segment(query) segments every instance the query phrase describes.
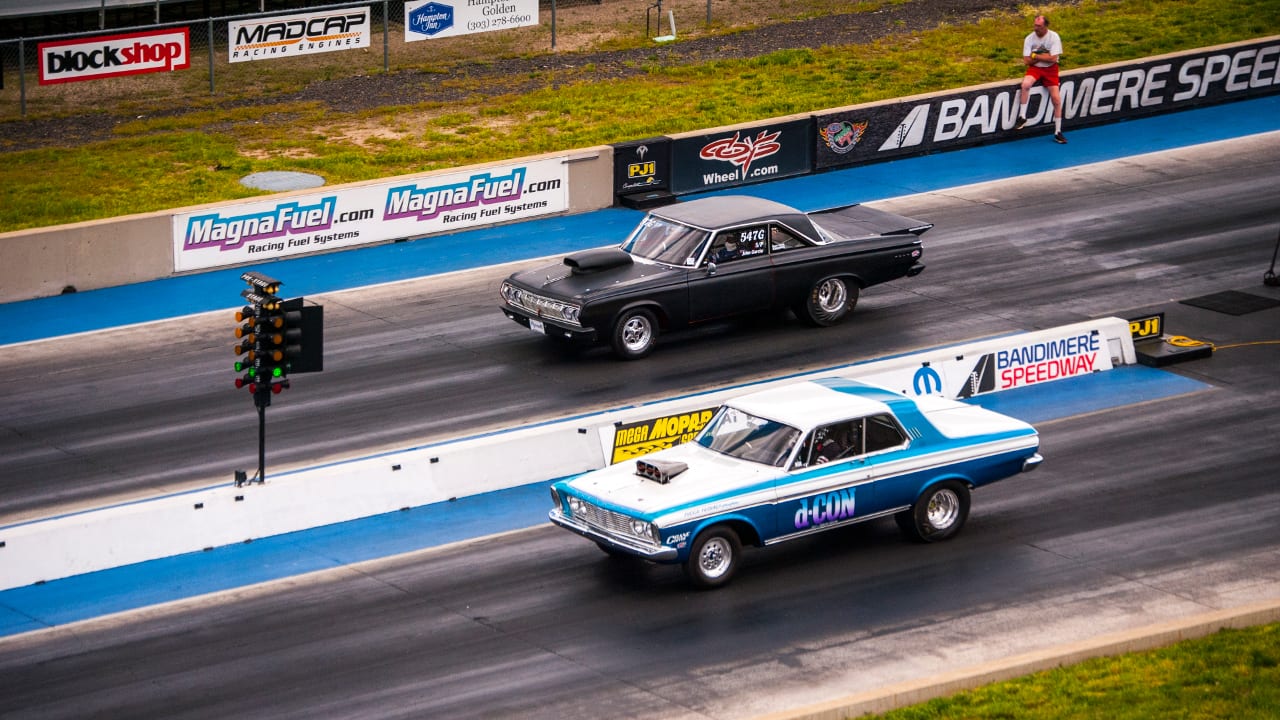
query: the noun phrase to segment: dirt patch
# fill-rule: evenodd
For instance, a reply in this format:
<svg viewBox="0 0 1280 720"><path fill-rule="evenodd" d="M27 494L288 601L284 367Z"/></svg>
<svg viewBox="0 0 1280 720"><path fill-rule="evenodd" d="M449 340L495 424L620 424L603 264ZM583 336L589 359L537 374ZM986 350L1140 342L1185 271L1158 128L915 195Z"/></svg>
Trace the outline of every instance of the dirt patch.
<svg viewBox="0 0 1280 720"><path fill-rule="evenodd" d="M377 108L400 108L419 114L416 122L396 116L395 125L410 127L449 111L413 108L427 103L444 109L449 103L483 104L485 97L538 90L579 81L624 78L645 74L651 66L670 67L757 56L780 50L856 44L932 29L944 23L972 23L989 14L1021 11L1023 5L1012 0L911 0L899 3L883 2L870 11L851 12L868 4L767 0L712 0L712 25L705 25L707 0L665 0L662 14L675 13L678 41L622 50L583 50L624 34L658 33L653 12L646 32L644 11L651 3L632 0L606 0L598 4L582 4L558 10L556 51L550 51L549 38L538 38L542 51L479 59L453 59L443 66L314 81L297 93L266 95L226 102L225 108L263 106L297 101L322 103L331 113L332 123L321 131L332 137L346 137L363 146L379 138L396 138L399 133L382 119L355 120L351 114ZM117 124L134 120L138 112L113 110L63 117L20 120L0 124L0 149L11 151L42 147L68 147L110 138ZM192 110L174 107L148 116L178 116ZM842 13L821 12L823 7L850 10ZM272 116L266 112L259 122L272 123ZM440 55L460 57L457 48ZM660 32L669 33L669 16ZM688 34L681 34L681 25L688 25Z"/></svg>

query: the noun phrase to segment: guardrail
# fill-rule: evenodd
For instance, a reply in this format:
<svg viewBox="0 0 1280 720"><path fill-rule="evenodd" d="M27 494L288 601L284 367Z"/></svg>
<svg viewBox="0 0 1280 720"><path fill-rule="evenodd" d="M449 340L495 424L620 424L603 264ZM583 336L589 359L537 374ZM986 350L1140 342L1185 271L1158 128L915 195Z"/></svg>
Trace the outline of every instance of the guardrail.
<svg viewBox="0 0 1280 720"><path fill-rule="evenodd" d="M650 139L364 183L98 221L0 234L0 251L12 261L0 266L0 303L157 279L185 272L335 249L334 242L311 242L312 238L336 235L327 228L298 230L299 246L272 247L279 237L245 240L240 256L188 263L189 221L213 214L229 226L238 218L285 213L292 203L352 201L351 217L368 220L363 236L341 238L340 246L386 242L497 224L515 219L503 214L461 220L443 227L439 213L424 212L416 224L402 220L406 205L392 196L404 185L414 185L423 197L462 178L507 175L556 157L564 166L561 204L546 212L580 213L604 208L651 193L682 194L746 186L752 183L1019 138L1045 122L1048 103L1041 88L1030 103L1030 130L1012 133L1017 111L1017 82L1011 81ZM1064 112L1069 127L1102 124L1205 105L1280 93L1280 35L1267 38L1062 73ZM400 223L394 230L379 227L388 216ZM767 139L768 155L759 143ZM207 238L216 237L212 224Z"/></svg>
<svg viewBox="0 0 1280 720"><path fill-rule="evenodd" d="M724 399L767 386L833 376L849 377L878 384L911 396L932 395L965 398L1109 370L1137 363L1128 320L1111 317L1030 333L1015 334L884 359L539 424L270 476L261 484L219 486L13 525L0 528L0 590L361 518L544 481L591 470L691 438Z"/></svg>

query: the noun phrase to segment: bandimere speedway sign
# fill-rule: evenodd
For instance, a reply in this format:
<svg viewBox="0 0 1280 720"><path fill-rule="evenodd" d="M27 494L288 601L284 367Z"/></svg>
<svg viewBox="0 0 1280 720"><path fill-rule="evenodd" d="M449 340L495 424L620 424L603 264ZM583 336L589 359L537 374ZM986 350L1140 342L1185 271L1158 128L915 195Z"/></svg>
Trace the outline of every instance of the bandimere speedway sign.
<svg viewBox="0 0 1280 720"><path fill-rule="evenodd" d="M281 58L351 49L370 47L370 10L368 6L323 12L289 15L228 22L229 62L237 62Z"/></svg>
<svg viewBox="0 0 1280 720"><path fill-rule="evenodd" d="M442 232L449 232L561 212L569 208L567 158L558 157L462 173L396 180L376 184L289 196L281 199L244 203L175 215L172 222L175 271L201 270Z"/></svg>
<svg viewBox="0 0 1280 720"><path fill-rule="evenodd" d="M1060 84L1065 128L1115 122L1119 120L1280 92L1280 41L1272 39L1133 63L1118 64L1081 72L1064 73ZM1019 114L1019 79L1002 86L988 86L976 90L832 111L816 115L815 169L826 169L1009 139ZM1053 108L1045 88L1034 88L1028 106L1028 129L1052 123Z"/></svg>
<svg viewBox="0 0 1280 720"><path fill-rule="evenodd" d="M42 85L91 80L138 74L181 70L190 67L190 41L188 27L39 43L37 47L39 62L38 82Z"/></svg>

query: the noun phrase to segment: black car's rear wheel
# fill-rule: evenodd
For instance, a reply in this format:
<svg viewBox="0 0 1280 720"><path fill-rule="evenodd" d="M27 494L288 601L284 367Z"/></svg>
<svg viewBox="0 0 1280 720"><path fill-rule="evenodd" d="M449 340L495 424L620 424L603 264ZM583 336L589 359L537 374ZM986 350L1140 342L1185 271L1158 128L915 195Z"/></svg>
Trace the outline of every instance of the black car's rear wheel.
<svg viewBox="0 0 1280 720"><path fill-rule="evenodd" d="M620 316L614 326L612 334L612 346L615 353L622 359L631 360L642 358L651 352L656 344L658 335L658 327L656 318L650 310L640 308L627 311Z"/></svg>
<svg viewBox="0 0 1280 720"><path fill-rule="evenodd" d="M839 323L856 305L859 294L859 286L844 278L830 277L815 283L804 302L795 309L798 317L808 324L821 327L827 327Z"/></svg>

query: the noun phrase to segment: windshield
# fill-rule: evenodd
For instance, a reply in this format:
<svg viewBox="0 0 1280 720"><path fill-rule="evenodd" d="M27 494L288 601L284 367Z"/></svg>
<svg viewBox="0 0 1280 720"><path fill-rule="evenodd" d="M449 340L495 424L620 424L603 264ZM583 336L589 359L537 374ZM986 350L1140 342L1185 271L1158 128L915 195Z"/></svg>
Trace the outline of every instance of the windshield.
<svg viewBox="0 0 1280 720"><path fill-rule="evenodd" d="M776 467L784 464L801 432L797 428L755 416L733 407L723 406L696 438L697 443L711 450L733 457Z"/></svg>
<svg viewBox="0 0 1280 720"><path fill-rule="evenodd" d="M630 254L668 264L692 267L696 265L708 232L651 215L642 221L622 247Z"/></svg>

